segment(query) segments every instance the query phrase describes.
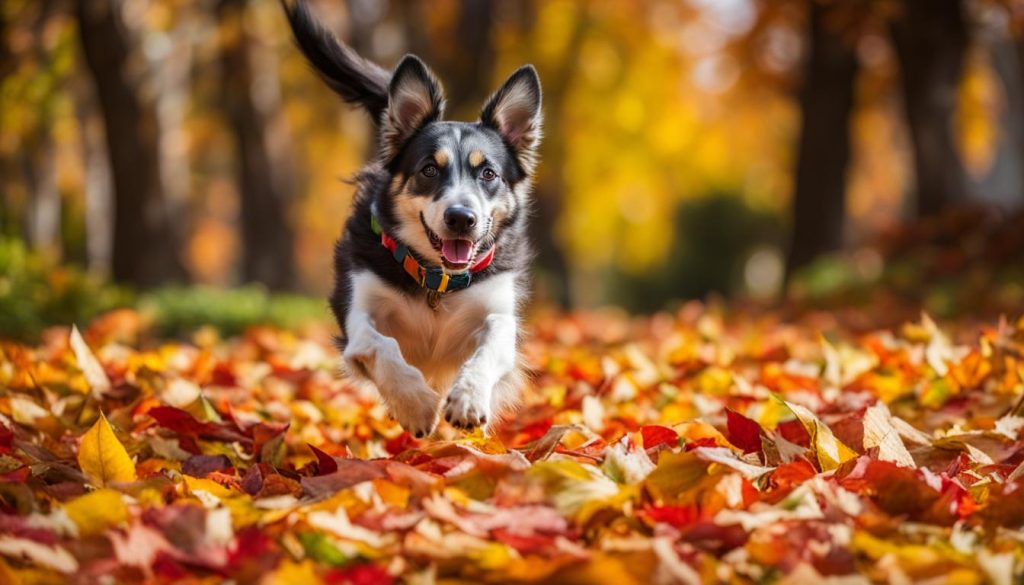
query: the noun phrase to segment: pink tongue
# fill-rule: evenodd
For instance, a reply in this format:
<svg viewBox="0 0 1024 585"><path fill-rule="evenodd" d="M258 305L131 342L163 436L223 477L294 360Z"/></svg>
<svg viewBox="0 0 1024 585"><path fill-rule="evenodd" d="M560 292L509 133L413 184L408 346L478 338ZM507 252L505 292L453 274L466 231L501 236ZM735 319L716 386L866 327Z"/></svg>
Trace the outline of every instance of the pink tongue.
<svg viewBox="0 0 1024 585"><path fill-rule="evenodd" d="M464 264L469 262L471 256L473 245L471 241L462 239L447 240L442 240L441 252L444 258L449 262L455 264Z"/></svg>

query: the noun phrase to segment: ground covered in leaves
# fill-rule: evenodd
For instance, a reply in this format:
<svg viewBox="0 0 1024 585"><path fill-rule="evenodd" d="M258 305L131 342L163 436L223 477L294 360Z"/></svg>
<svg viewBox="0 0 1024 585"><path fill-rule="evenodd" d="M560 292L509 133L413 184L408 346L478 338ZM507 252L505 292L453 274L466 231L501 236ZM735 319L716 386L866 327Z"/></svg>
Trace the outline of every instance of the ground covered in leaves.
<svg viewBox="0 0 1024 585"><path fill-rule="evenodd" d="M1024 389L1024 321L935 323L926 316L890 330L850 329L827 315L808 314L784 324L770 314L731 314L692 303L676 313L636 319L615 313L534 316L525 350L535 373L523 409L489 436L460 434L444 425L431 440L416 441L389 420L371 392L339 376L327 327L298 334L260 327L228 340L202 329L185 341L148 340L134 313L124 310L102 317L83 330L51 328L37 347L0 342L0 583L177 582L353 583L512 582L600 583L818 582L845 577L844 582L1016 583L1024 570L1024 453L1018 404Z"/></svg>

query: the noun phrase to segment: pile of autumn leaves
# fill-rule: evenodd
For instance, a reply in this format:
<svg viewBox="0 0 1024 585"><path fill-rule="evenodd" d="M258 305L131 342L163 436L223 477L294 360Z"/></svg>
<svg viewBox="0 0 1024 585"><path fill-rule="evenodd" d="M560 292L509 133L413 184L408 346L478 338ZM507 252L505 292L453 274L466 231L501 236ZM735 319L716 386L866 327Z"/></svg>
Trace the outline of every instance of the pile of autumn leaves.
<svg viewBox="0 0 1024 585"><path fill-rule="evenodd" d="M0 583L135 582L389 583L476 582L642 583L882 581L903 582L1012 583L1024 572L1024 486L1018 403L1024 391L1024 321L937 326L927 317L897 329L854 333L827 316L811 314L787 325L769 314L724 316L695 304L677 312L639 319L611 312L536 316L525 350L535 374L522 411L488 437L441 428L433 439L419 442L397 428L368 390L339 377L327 329L294 333L258 327L233 340L200 330L188 342L147 340L130 311L107 315L84 330L51 329L37 348L0 342Z"/></svg>

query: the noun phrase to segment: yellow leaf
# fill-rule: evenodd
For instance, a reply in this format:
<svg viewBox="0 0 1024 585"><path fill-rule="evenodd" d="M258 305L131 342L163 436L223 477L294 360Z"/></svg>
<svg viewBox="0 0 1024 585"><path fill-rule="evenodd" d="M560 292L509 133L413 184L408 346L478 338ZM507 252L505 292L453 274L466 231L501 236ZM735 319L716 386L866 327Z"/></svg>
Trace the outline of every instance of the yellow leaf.
<svg viewBox="0 0 1024 585"><path fill-rule="evenodd" d="M480 550L475 552L470 555L484 570L500 570L509 564L515 557L507 545L496 543L489 543Z"/></svg>
<svg viewBox="0 0 1024 585"><path fill-rule="evenodd" d="M808 409L800 405L787 402L780 397L775 396L776 400L780 401L788 407L804 427L811 438L810 443L816 453L822 471L828 471L836 468L843 463L856 457L857 453L837 439L829 428Z"/></svg>
<svg viewBox="0 0 1024 585"><path fill-rule="evenodd" d="M660 455L657 467L647 477L644 482L644 486L652 495L657 503L671 503L691 489L699 485L702 480L708 476L709 463L700 459L693 451L675 453L667 451Z"/></svg>
<svg viewBox="0 0 1024 585"><path fill-rule="evenodd" d="M117 438L102 412L100 417L90 430L82 437L78 454L78 461L81 468L92 484L98 487L104 487L117 482L130 482L136 480L136 473L135 466L124 447Z"/></svg>
<svg viewBox="0 0 1024 585"><path fill-rule="evenodd" d="M84 535L92 535L101 533L111 526L124 522L127 517L127 510L120 493L109 489L101 489L75 499L64 506L64 511L78 527L80 533Z"/></svg>
<svg viewBox="0 0 1024 585"><path fill-rule="evenodd" d="M263 582L269 585L314 585L322 582L315 570L315 564L308 559L297 562L286 559L279 566L277 570L265 577Z"/></svg>

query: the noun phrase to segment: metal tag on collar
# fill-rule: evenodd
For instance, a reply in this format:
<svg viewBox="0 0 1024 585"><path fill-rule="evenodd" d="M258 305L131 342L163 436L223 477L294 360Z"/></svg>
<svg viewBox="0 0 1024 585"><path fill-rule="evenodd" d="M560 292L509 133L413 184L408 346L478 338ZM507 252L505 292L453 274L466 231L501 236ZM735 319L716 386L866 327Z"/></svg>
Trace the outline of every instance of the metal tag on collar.
<svg viewBox="0 0 1024 585"><path fill-rule="evenodd" d="M443 293L439 292L436 290L428 290L427 297L428 306L435 311L437 309L440 303Z"/></svg>

